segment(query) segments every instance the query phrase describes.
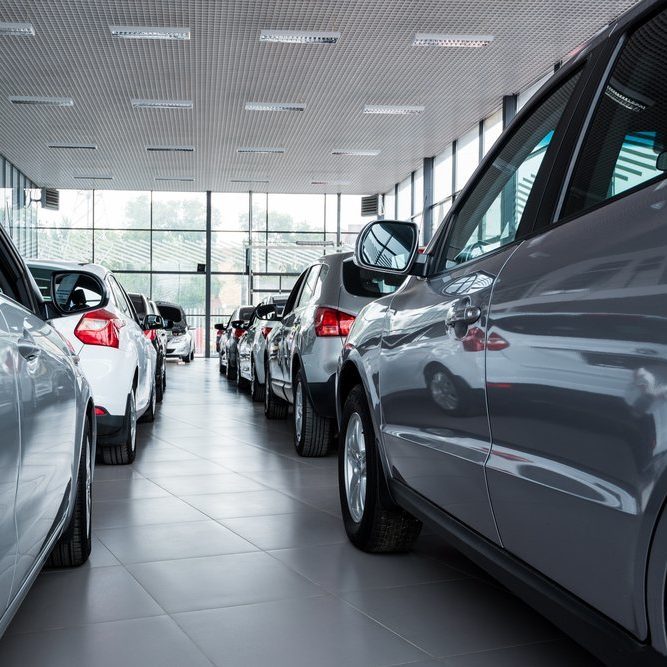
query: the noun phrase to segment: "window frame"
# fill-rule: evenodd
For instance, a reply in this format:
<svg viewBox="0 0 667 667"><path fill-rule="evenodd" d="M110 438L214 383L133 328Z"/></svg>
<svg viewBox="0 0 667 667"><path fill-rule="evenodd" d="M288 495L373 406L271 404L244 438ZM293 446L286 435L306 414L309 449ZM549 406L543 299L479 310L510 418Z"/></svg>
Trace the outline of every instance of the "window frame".
<svg viewBox="0 0 667 667"><path fill-rule="evenodd" d="M667 178L666 172L586 208L561 217L575 174L578 164L603 99L605 89L618 63L631 36L658 15L665 11L664 7L650 7L625 25L615 38L610 38L607 49L602 51L599 56L603 63L598 63L597 70L598 75L595 85L595 93L577 129L576 137L573 137L572 145L558 192L557 203L550 221L546 227L550 229L571 222L647 188L651 187Z"/></svg>

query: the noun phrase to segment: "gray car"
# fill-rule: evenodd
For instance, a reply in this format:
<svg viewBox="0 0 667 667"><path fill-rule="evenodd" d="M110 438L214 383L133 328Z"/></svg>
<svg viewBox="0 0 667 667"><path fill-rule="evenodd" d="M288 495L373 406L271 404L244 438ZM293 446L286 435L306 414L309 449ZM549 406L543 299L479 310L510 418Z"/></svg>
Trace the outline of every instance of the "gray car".
<svg viewBox="0 0 667 667"><path fill-rule="evenodd" d="M609 664L664 664L667 648L665 607L667 564L667 85L667 4L663 2L643 3L611 26L563 67L509 126L465 188L423 255L417 254L417 229L409 223L375 221L360 233L354 259L360 266L410 276L400 290L367 306L357 317L342 354L337 377L337 404L340 430L339 481L344 522L350 541L366 551L407 550L415 540L423 519L440 528L451 542Z"/></svg>
<svg viewBox="0 0 667 667"><path fill-rule="evenodd" d="M219 323L214 326L221 334L219 341L219 374L226 375L229 380L237 381L237 357L238 341L244 333L247 325L254 310L254 307L250 305L241 305L234 310L227 323Z"/></svg>
<svg viewBox="0 0 667 667"><path fill-rule="evenodd" d="M289 404L294 404L294 437L296 450L302 456L322 456L328 452L336 432L335 415L335 376L338 358L349 330L359 310L374 299L394 291L401 284L402 279L359 268L352 262L352 252L325 255L301 274L289 296L280 324L271 331L267 340L267 386L265 394L265 413L268 418L286 418Z"/></svg>
<svg viewBox="0 0 667 667"><path fill-rule="evenodd" d="M59 315L55 307L43 301L35 283L12 243L0 225L0 424L2 429L0 467L0 635L4 632L45 562L53 566L77 566L86 561L91 549L91 511L93 466L96 438L95 409L89 386L65 340L46 321Z"/></svg>

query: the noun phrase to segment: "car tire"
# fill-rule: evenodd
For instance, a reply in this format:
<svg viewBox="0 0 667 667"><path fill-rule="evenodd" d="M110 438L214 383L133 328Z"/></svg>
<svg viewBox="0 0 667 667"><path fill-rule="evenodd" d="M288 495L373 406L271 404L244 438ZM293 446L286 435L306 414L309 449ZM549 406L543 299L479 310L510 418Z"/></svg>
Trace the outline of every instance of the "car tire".
<svg viewBox="0 0 667 667"><path fill-rule="evenodd" d="M163 359L161 371L160 375L156 379L155 387L156 389L156 402L161 403L164 397L164 393L166 370L165 363Z"/></svg>
<svg viewBox="0 0 667 667"><path fill-rule="evenodd" d="M150 423L154 422L156 413L157 395L156 383L154 381L151 390L151 395L149 405L147 409L138 421L141 423Z"/></svg>
<svg viewBox="0 0 667 667"><path fill-rule="evenodd" d="M78 567L87 561L91 551L92 501L92 483L93 469L92 452L93 446L89 422L87 417L84 424L84 431L76 484L76 493L72 515L67 527L53 549L47 561L47 566L56 568L69 567Z"/></svg>
<svg viewBox="0 0 667 667"><path fill-rule="evenodd" d="M132 463L136 455L136 426L137 422L135 394L133 389L128 396L126 406L125 421L125 429L124 440L122 444L106 446L100 448L103 463L111 465L123 465Z"/></svg>
<svg viewBox="0 0 667 667"><path fill-rule="evenodd" d="M222 363L222 356L220 353L219 358L219 371L220 375L226 375L226 365Z"/></svg>
<svg viewBox="0 0 667 667"><path fill-rule="evenodd" d="M194 361L195 357L195 353L194 349L193 349L190 354L190 361Z"/></svg>
<svg viewBox="0 0 667 667"><path fill-rule="evenodd" d="M358 548L367 552L408 552L420 534L422 523L407 512L390 502L385 491L384 471L379 456L376 436L364 391L359 384L351 390L344 405L339 440L338 467L340 500L345 529L349 539Z"/></svg>
<svg viewBox="0 0 667 667"><path fill-rule="evenodd" d="M250 393L251 397L254 402L260 402L264 401L265 397L266 385L260 384L257 375L255 365L251 362L251 375L252 377L250 385Z"/></svg>
<svg viewBox="0 0 667 667"><path fill-rule="evenodd" d="M334 423L332 419L321 416L316 412L307 389L305 378L300 368L296 375L294 386L294 409L293 413L294 439L295 447L298 454L303 457L318 457L325 456L330 450L335 432Z"/></svg>
<svg viewBox="0 0 667 667"><path fill-rule="evenodd" d="M227 378L230 382L236 379L236 364L232 363L229 357L229 352L227 358L227 364L225 370L225 374Z"/></svg>
<svg viewBox="0 0 667 667"><path fill-rule="evenodd" d="M267 364L264 403L264 413L267 419L286 419L288 412L288 405L286 401L276 396L271 389L270 372Z"/></svg>
<svg viewBox="0 0 667 667"><path fill-rule="evenodd" d="M236 375L235 379L237 387L240 389L245 389L248 383L246 379L241 375L240 363L236 363Z"/></svg>
<svg viewBox="0 0 667 667"><path fill-rule="evenodd" d="M184 363L190 363L191 359L189 353L188 355L182 356L181 359Z"/></svg>

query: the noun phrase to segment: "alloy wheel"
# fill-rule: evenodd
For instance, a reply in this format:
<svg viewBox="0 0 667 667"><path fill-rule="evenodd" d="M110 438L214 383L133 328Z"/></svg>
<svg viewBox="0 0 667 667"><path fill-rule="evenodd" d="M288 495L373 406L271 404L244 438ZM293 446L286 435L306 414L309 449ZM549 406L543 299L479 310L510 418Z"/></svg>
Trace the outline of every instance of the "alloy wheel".
<svg viewBox="0 0 667 667"><path fill-rule="evenodd" d="M295 394L294 413L295 429L297 441L301 441L302 437L303 415L304 404L303 389L303 385L301 381L298 380Z"/></svg>
<svg viewBox="0 0 667 667"><path fill-rule="evenodd" d="M346 497L351 517L356 523L360 522L363 516L365 504L367 480L366 452L363 425L360 415L355 412L351 416L348 422L345 437L345 463L344 472Z"/></svg>

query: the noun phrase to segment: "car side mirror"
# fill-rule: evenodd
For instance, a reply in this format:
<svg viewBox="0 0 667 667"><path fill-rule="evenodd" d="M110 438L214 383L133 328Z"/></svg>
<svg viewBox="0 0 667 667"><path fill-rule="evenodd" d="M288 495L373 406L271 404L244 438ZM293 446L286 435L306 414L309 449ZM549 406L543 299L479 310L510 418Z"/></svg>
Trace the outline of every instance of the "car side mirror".
<svg viewBox="0 0 667 667"><path fill-rule="evenodd" d="M224 323L216 323L214 326L215 329L219 331L225 331L227 327L226 326Z"/></svg>
<svg viewBox="0 0 667 667"><path fill-rule="evenodd" d="M409 222L389 220L378 220L367 224L360 233L356 243L354 255L354 263L361 268L400 275L407 275L411 273L418 254L419 238L419 231L417 225L413 222Z"/></svg>
<svg viewBox="0 0 667 667"><path fill-rule="evenodd" d="M151 314L147 314L143 320L142 329L145 331L156 330L164 328L164 323L163 318L159 315Z"/></svg>
<svg viewBox="0 0 667 667"><path fill-rule="evenodd" d="M50 287L50 296L53 307L59 315L66 315L82 313L105 307L108 303L108 295L104 282L95 274L83 271L60 271L52 273Z"/></svg>
<svg viewBox="0 0 667 667"><path fill-rule="evenodd" d="M656 165L656 169L660 171L667 171L667 151L663 151L658 155Z"/></svg>
<svg viewBox="0 0 667 667"><path fill-rule="evenodd" d="M244 324L244 320L234 320L229 323L229 326L236 329L242 329Z"/></svg>
<svg viewBox="0 0 667 667"><path fill-rule="evenodd" d="M276 308L274 304L264 304L257 306L255 312L258 319L271 320L275 320L279 319L278 314Z"/></svg>

